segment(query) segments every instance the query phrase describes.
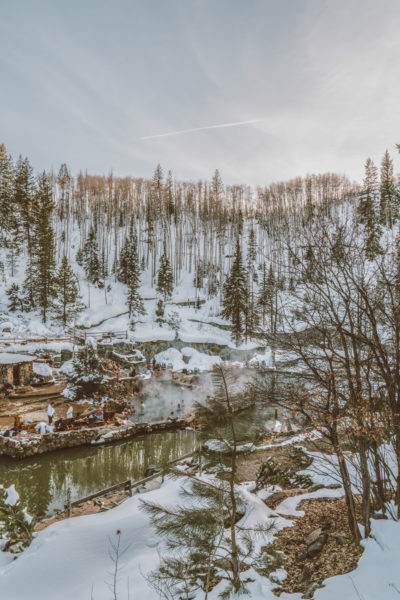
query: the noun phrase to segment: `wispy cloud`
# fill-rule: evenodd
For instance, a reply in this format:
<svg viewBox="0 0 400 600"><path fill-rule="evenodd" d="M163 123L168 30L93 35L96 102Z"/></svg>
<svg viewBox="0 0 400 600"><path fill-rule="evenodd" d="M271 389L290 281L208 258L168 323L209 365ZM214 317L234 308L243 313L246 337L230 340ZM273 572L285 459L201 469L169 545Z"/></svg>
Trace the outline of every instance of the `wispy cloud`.
<svg viewBox="0 0 400 600"><path fill-rule="evenodd" d="M224 128L240 126L247 125L263 121L267 118L265 117L261 118L247 120L227 123L226 123L187 129L176 131L164 133L145 136L139 137L138 140L145 140L179 135L189 133L207 130Z"/></svg>

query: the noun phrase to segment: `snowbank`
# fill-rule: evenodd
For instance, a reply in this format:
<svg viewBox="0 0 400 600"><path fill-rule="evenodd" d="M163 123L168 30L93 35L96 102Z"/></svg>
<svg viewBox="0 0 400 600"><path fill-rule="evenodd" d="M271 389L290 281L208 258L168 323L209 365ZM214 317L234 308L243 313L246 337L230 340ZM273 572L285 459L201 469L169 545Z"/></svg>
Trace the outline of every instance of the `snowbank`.
<svg viewBox="0 0 400 600"><path fill-rule="evenodd" d="M190 347L185 347L180 351L174 348L170 348L155 355L156 361L161 364L172 365L172 370L177 371L184 369L192 370L196 369L200 371L208 371L212 370L213 366L221 363L221 358L216 355L208 355L200 352ZM189 360L184 361L183 357Z"/></svg>
<svg viewBox="0 0 400 600"><path fill-rule="evenodd" d="M5 352L0 352L0 364L6 365L7 364L12 364L28 362L35 360L35 357L33 356L18 354L9 353Z"/></svg>
<svg viewBox="0 0 400 600"><path fill-rule="evenodd" d="M45 377L53 376L52 375L52 370L50 366L48 364L44 363L34 362L33 365L33 372L38 375Z"/></svg>

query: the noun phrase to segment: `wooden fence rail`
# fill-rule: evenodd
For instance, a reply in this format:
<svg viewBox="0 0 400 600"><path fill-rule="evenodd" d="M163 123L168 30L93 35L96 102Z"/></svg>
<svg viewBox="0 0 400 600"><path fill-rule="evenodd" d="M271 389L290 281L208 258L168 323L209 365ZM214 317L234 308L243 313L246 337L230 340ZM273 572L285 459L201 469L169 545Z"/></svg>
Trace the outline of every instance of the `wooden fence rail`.
<svg viewBox="0 0 400 600"><path fill-rule="evenodd" d="M129 496L132 496L132 490L137 487L159 476L161 471L156 471L158 472L136 481L129 479L93 493L87 496L74 501L71 501L70 489L68 487L67 496L67 501L64 506L68 519L71 515L71 509L87 502L103 496L110 492L119 490L120 489L128 490ZM168 463L169 466L191 457L201 452L198 449L192 452L179 457Z"/></svg>

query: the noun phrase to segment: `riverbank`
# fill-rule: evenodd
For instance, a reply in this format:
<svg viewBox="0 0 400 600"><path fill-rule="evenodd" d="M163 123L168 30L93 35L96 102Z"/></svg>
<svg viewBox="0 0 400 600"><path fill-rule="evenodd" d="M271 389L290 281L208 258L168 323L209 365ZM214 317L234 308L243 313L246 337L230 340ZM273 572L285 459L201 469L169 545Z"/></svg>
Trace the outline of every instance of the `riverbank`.
<svg viewBox="0 0 400 600"><path fill-rule="evenodd" d="M99 427L50 433L42 435L36 434L19 435L9 438L0 435L0 456L7 456L14 459L22 459L62 449L91 445L106 444L154 433L184 429L191 426L194 421L194 414L189 414L179 418L149 423L131 423L119 426L113 425L107 425Z"/></svg>

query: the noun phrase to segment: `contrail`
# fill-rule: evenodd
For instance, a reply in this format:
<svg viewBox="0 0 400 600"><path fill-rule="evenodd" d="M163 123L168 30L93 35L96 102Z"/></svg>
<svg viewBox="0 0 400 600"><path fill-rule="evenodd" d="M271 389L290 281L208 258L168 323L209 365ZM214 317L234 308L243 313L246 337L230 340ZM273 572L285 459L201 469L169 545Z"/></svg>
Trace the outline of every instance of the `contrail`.
<svg viewBox="0 0 400 600"><path fill-rule="evenodd" d="M174 136L182 134L201 131L205 130L223 128L239 126L246 125L259 122L265 120L265 116L264 118L260 118L254 119L228 123L199 127L170 132L159 134L144 136L137 139L139 140L143 140Z"/></svg>

